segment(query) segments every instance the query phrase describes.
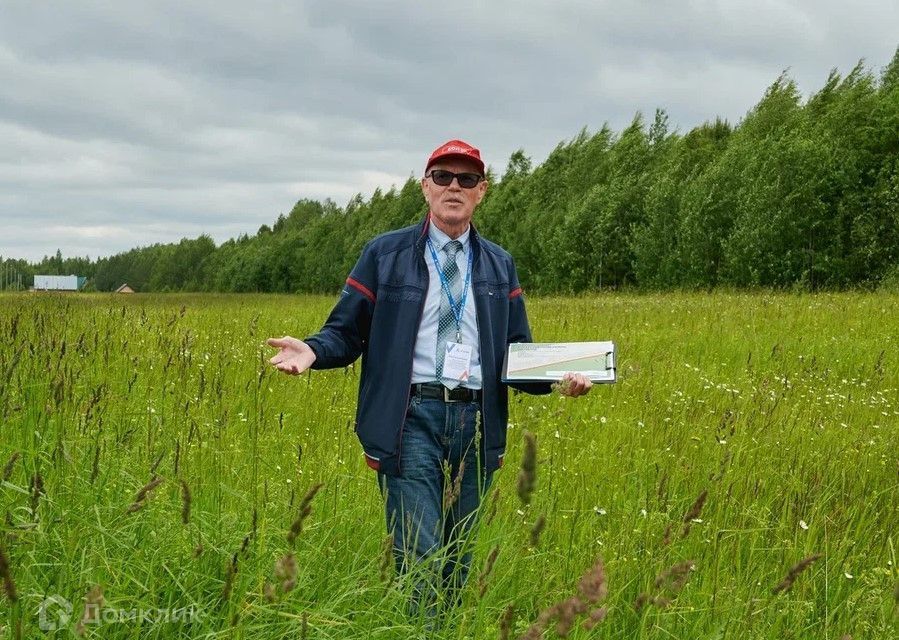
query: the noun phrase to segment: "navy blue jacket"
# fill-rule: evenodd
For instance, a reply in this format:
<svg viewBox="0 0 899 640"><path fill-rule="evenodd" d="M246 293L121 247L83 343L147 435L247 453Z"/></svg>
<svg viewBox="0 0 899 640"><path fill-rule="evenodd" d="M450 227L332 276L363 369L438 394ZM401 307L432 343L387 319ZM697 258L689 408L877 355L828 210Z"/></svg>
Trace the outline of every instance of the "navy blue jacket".
<svg viewBox="0 0 899 640"><path fill-rule="evenodd" d="M425 256L429 216L420 224L379 235L367 244L349 277L338 301L320 332L305 340L316 355L313 370L346 366L363 356L356 419L356 431L370 467L389 475L401 475L400 461L405 418L410 398L414 347L429 285L429 276ZM481 406L482 439L481 460L486 473L501 466L506 444L508 389L500 380L506 348L509 343L533 341L512 256L501 247L480 237L472 225L470 237L473 254L471 289L476 306L483 390ZM549 393L551 389L547 382L513 385L529 393Z"/></svg>

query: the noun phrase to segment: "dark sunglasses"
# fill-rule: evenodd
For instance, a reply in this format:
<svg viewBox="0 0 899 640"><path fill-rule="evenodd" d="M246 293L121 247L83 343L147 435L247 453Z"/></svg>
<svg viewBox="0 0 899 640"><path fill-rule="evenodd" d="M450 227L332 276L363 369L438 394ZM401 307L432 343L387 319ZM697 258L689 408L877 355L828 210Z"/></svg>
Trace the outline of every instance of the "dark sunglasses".
<svg viewBox="0 0 899 640"><path fill-rule="evenodd" d="M464 173L455 173L445 170L433 170L424 176L430 177L437 186L450 186L454 178L457 179L459 186L466 189L475 188L484 177L478 174L466 172Z"/></svg>

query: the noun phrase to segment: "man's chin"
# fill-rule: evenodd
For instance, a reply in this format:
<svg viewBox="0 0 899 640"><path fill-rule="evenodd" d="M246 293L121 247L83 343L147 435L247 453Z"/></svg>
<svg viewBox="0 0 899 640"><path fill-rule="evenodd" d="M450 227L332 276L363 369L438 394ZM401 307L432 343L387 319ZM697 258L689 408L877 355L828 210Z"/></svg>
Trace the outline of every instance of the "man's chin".
<svg viewBox="0 0 899 640"><path fill-rule="evenodd" d="M471 217L471 213L469 213L462 207L457 208L442 208L440 214L436 216L451 224L457 224L467 222Z"/></svg>

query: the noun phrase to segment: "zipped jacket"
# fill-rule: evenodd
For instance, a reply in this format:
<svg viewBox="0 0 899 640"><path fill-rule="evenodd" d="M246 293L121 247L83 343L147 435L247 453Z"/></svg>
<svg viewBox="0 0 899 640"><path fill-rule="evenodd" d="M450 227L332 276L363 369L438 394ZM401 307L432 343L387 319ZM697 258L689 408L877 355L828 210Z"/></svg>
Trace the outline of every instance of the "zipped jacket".
<svg viewBox="0 0 899 640"><path fill-rule="evenodd" d="M316 355L313 370L348 366L361 356L362 362L355 428L369 466L387 475L402 475L401 456L404 424L410 401L414 347L429 285L429 276L425 255L429 221L428 215L421 223L380 235L367 244L347 280L340 297L321 331L305 340ZM479 236L472 225L470 239L472 250L471 292L476 306L482 377L481 424L481 462L483 471L489 473L501 466L505 450L508 418L508 388L500 380L507 344L532 340L521 289L511 255L499 246ZM550 393L551 387L546 382L512 385L530 393Z"/></svg>

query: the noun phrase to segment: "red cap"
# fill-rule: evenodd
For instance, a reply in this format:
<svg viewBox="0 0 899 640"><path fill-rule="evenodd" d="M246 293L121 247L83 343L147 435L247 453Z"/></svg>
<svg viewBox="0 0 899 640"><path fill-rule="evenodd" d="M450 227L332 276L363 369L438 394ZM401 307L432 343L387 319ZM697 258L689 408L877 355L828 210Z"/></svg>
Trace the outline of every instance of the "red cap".
<svg viewBox="0 0 899 640"><path fill-rule="evenodd" d="M431 165L444 158L449 157L467 159L475 162L478 167L481 174L485 174L485 168L478 149L461 140L450 140L439 147L432 153L428 160L425 170L427 172Z"/></svg>

